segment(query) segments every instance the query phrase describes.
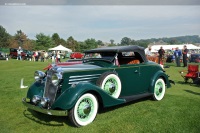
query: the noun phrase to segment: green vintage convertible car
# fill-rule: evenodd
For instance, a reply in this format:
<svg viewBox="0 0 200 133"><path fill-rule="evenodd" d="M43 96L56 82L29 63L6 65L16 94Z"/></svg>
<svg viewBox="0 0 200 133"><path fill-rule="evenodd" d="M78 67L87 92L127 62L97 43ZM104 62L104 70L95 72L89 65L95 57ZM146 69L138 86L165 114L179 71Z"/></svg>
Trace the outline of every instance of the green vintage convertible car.
<svg viewBox="0 0 200 133"><path fill-rule="evenodd" d="M54 64L50 69L45 72L40 71L36 71L34 75L35 77L35 82L30 87L25 98L22 101L25 106L33 110L50 115L64 116L68 116L71 122L77 127L89 125L95 118L100 107L109 107L129 102L144 97L152 97L153 99L158 101L164 98L165 89L170 87L170 81L162 68L157 64L146 59L143 47L133 45L131 46L122 46L99 48L85 51L85 55L81 64L69 65L58 65Z"/></svg>

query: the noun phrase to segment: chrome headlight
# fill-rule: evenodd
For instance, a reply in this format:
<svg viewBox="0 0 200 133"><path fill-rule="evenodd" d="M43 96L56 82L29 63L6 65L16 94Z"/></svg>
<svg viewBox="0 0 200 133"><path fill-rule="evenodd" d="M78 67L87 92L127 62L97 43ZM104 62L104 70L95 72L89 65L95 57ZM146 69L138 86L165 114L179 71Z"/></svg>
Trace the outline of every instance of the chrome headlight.
<svg viewBox="0 0 200 133"><path fill-rule="evenodd" d="M45 97L41 99L41 103L39 104L43 105L41 106L45 108L48 107L48 103L50 102L50 99Z"/></svg>
<svg viewBox="0 0 200 133"><path fill-rule="evenodd" d="M37 95L34 95L32 99L32 101L36 106L41 100L41 96Z"/></svg>
<svg viewBox="0 0 200 133"><path fill-rule="evenodd" d="M57 86L59 82L62 78L62 72L58 72L60 73L54 73L52 76L52 83L56 86Z"/></svg>
<svg viewBox="0 0 200 133"><path fill-rule="evenodd" d="M38 81L42 80L46 75L44 72L40 71L35 71L34 76L35 80Z"/></svg>

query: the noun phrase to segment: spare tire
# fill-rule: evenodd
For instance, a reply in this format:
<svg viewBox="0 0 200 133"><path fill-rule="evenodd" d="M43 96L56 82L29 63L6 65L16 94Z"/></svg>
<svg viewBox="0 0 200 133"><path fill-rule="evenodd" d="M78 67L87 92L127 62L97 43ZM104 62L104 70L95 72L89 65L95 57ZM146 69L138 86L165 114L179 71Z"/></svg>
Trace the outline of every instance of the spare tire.
<svg viewBox="0 0 200 133"><path fill-rule="evenodd" d="M119 78L116 74L117 73L111 72L106 72L102 74L97 81L97 85L110 95L115 98L118 98L120 96L121 90L121 82Z"/></svg>

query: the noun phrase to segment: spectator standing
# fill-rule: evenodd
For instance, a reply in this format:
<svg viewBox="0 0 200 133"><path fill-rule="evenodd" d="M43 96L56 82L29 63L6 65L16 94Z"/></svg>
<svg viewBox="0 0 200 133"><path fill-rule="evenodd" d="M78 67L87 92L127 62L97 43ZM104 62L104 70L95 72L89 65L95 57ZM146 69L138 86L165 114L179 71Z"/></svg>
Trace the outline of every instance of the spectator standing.
<svg viewBox="0 0 200 133"><path fill-rule="evenodd" d="M148 48L145 54L147 55L145 56L152 56L151 49L151 47L148 47Z"/></svg>
<svg viewBox="0 0 200 133"><path fill-rule="evenodd" d="M185 44L182 51L183 59L183 67L187 67L187 58L188 50L186 45Z"/></svg>
<svg viewBox="0 0 200 133"><path fill-rule="evenodd" d="M161 64L161 60L162 62L164 57L165 52L162 46L161 46L159 50L158 51L159 56L158 63L159 64Z"/></svg>
<svg viewBox="0 0 200 133"><path fill-rule="evenodd" d="M40 54L41 63L42 62L44 62L45 55L44 57L45 52L41 51Z"/></svg>
<svg viewBox="0 0 200 133"><path fill-rule="evenodd" d="M39 57L37 49L35 52L35 61L38 61Z"/></svg>
<svg viewBox="0 0 200 133"><path fill-rule="evenodd" d="M47 61L48 63L48 53L46 51L44 54L45 59L44 57L44 61Z"/></svg>
<svg viewBox="0 0 200 133"><path fill-rule="evenodd" d="M52 63L55 63L55 57L56 55L54 50L52 53Z"/></svg>
<svg viewBox="0 0 200 133"><path fill-rule="evenodd" d="M174 52L175 59L177 67L180 67L180 62L181 52L178 47L177 47Z"/></svg>
<svg viewBox="0 0 200 133"><path fill-rule="evenodd" d="M22 50L20 46L18 50L17 49L17 53L18 55L17 60L21 60L22 59L21 56Z"/></svg>
<svg viewBox="0 0 200 133"><path fill-rule="evenodd" d="M57 62L61 62L60 57L60 53L62 52L58 51L57 54Z"/></svg>
<svg viewBox="0 0 200 133"><path fill-rule="evenodd" d="M35 61L36 54L34 50L32 57L32 61L36 62Z"/></svg>

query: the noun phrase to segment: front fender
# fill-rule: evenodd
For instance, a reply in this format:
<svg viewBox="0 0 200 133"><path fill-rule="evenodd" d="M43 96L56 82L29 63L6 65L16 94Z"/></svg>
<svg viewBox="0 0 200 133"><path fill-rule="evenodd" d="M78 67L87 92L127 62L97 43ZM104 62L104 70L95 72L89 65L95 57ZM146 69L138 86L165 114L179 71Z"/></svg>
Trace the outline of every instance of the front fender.
<svg viewBox="0 0 200 133"><path fill-rule="evenodd" d="M27 94L27 98L32 99L33 96L36 95L43 96L43 95L45 84L40 82L34 82L30 87L28 90Z"/></svg>
<svg viewBox="0 0 200 133"><path fill-rule="evenodd" d="M154 75L151 80L150 88L150 92L153 93L154 93L154 87L155 83L158 78L163 78L163 80L164 80L167 87L167 88L171 87L168 77L168 75L167 75L161 70L159 71L157 71Z"/></svg>
<svg viewBox="0 0 200 133"><path fill-rule="evenodd" d="M76 87L71 87L69 88L58 97L54 103L51 108L53 109L57 108L65 110L68 110L72 108L80 97L84 94L88 92L99 96L98 98L101 98L102 102L104 107L107 107L116 105L120 104L125 103L125 100L123 99L118 99L114 98L108 94L100 88L97 86L90 83L80 83L75 86ZM99 100L101 99L97 99Z"/></svg>

